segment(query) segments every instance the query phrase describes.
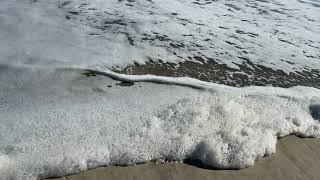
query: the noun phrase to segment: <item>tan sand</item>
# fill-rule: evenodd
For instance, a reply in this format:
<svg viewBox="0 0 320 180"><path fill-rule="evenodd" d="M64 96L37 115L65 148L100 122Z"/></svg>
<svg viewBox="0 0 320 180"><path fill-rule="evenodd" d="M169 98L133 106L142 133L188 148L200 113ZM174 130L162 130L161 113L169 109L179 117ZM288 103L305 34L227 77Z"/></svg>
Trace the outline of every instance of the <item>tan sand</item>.
<svg viewBox="0 0 320 180"><path fill-rule="evenodd" d="M277 144L277 152L273 155L262 159L256 162L255 166L241 170L212 170L204 169L182 163L170 163L160 164L150 163L128 167L113 167L99 168L82 173L57 179L58 180L68 179L69 180L105 180L109 179L112 180L116 179L123 180L174 180L194 180L196 179L225 180L293 180L297 179L310 180L320 180L320 139L299 138L295 136L289 136L279 140Z"/></svg>

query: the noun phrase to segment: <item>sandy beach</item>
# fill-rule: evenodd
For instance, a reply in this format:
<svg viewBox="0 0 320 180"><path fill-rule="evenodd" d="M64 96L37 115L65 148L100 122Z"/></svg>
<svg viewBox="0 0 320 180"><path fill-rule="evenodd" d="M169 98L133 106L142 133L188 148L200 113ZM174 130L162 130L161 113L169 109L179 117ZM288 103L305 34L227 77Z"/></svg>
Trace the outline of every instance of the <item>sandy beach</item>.
<svg viewBox="0 0 320 180"><path fill-rule="evenodd" d="M90 179L94 180L111 179L127 180L170 179L181 180L204 179L227 180L268 180L272 179L287 180L317 180L320 176L320 153L320 139L304 138L299 138L295 136L287 136L287 137L280 139L277 144L277 152L256 162L254 166L243 170L215 170L205 169L183 163L176 163L174 162L162 164L151 163L127 167L105 167L99 168L82 173L55 179L58 180L62 180L66 179L71 180L81 180Z"/></svg>

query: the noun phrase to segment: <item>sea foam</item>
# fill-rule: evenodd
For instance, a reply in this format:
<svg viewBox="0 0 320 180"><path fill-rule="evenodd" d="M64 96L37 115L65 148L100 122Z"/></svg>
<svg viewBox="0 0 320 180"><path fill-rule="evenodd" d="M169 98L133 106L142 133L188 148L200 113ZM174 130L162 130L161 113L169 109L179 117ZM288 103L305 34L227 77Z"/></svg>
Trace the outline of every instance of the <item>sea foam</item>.
<svg viewBox="0 0 320 180"><path fill-rule="evenodd" d="M320 69L319 57L320 35L320 28L319 3L311 0L297 1L282 0L270 1L253 1L249 0L235 1L226 1L222 0L212 1L200 0L196 2L185 0L154 0L150 1L140 0L129 1L111 0L40 0L34 1L26 0L18 1L0 1L0 42L0 52L5 62L22 64L65 65L81 65L105 67L124 67L129 64L137 63L142 64L149 60L176 63L183 61L192 61L201 63L199 57L206 62L214 61L219 64L223 64L230 68L239 69L240 65L247 65L250 69L250 63L275 70L280 70L287 73L300 72Z"/></svg>
<svg viewBox="0 0 320 180"><path fill-rule="evenodd" d="M130 165L155 160L171 160L196 159L207 165L215 168L230 169L246 168L262 157L274 153L277 138L292 134L307 137L320 137L320 124L316 115L319 113L320 93L318 89L306 87L295 87L287 89L270 87L258 87L236 88L210 83L188 78L176 78L147 76L134 76L122 75L111 72L91 71L96 76L86 77L87 70L75 69L66 69L20 66L1 66L0 83L0 170L1 178L28 179L61 176L82 171L100 166L121 165ZM135 82L132 86L125 87L117 85L120 79L124 81Z"/></svg>
<svg viewBox="0 0 320 180"><path fill-rule="evenodd" d="M318 69L319 22L318 9L310 3L279 1L289 7L283 10L286 14L282 14L273 9L281 8L279 4L256 2L258 7L263 6L270 10L270 15L260 14L249 16L257 13L258 8L249 8L245 11L238 10L234 13L221 1L206 6L180 0L170 1L132 1L130 7L119 1L103 0L85 1L51 1L9 0L0 2L0 179L35 179L60 176L83 171L100 166L121 165L129 165L155 160L172 160L195 159L213 168L234 169L244 168L253 165L255 160L275 152L277 138L292 134L307 137L320 137L319 115L320 89L306 87L295 87L287 89L268 87L255 87L237 88L205 82L190 78L172 78L147 75L139 76L122 75L106 70L117 65L124 66L134 62L144 63L149 57L174 62L178 62L192 56L201 54L210 57L217 57L217 61L232 66L243 61L238 56L243 57L244 53L232 45L250 49L248 57L255 63L288 72L301 71L312 68ZM252 1L239 2L235 0L233 8L242 8ZM252 17L259 18L262 29L255 29L256 23ZM101 23L111 25L110 29L99 30ZM264 36L255 38L253 32L258 31ZM281 58L296 63L288 66ZM127 86L120 86L120 81L129 82ZM124 27L124 23L129 24L132 19L136 22ZM286 17L286 26L280 26ZM268 29L271 22L275 28ZM288 41L294 36L295 42ZM207 40L210 32L212 40ZM237 37L230 42L231 37ZM269 36L283 39L274 39ZM294 34L287 32L293 30Z"/></svg>

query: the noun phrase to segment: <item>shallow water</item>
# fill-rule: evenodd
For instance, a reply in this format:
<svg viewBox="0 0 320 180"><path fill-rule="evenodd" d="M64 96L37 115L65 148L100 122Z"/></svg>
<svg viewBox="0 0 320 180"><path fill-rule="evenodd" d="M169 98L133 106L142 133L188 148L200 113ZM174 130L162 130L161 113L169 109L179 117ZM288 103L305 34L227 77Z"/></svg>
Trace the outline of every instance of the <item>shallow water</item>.
<svg viewBox="0 0 320 180"><path fill-rule="evenodd" d="M183 0L166 1L161 0L145 1L136 0L130 1L120 1L106 0L104 1L66 1L61 6L66 12L71 21L77 21L93 28L89 35L106 37L111 41L119 42L128 45L127 49L123 48L124 52L130 52L130 49L143 49L143 57L130 56L131 61L141 62L142 57L143 61L172 62L191 61L200 63L207 62L227 65L230 72L237 71L250 76L249 72L240 67L244 66L254 70L259 69L251 65L260 66L265 70L270 68L275 71L279 70L287 72L319 70L320 46L320 2L308 0L304 1L272 0L255 1L247 0L243 1L235 0L226 1L222 0L206 1L199 0L195 1ZM259 72L253 75L260 76Z"/></svg>

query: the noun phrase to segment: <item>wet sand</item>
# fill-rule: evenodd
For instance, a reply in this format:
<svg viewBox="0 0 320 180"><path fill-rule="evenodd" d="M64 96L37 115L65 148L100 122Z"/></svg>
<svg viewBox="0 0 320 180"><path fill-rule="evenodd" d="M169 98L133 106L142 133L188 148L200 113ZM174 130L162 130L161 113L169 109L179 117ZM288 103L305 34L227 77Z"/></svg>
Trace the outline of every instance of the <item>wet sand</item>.
<svg viewBox="0 0 320 180"><path fill-rule="evenodd" d="M242 59L245 61L241 64L236 64L240 69L231 68L224 64L220 64L212 58L196 56L198 57L189 57L194 61L188 61L180 62L176 64L153 59L150 58L145 64L137 64L137 63L119 69L115 68L113 69L115 72L133 75L151 74L160 76L181 77L186 77L184 76L195 78L204 81L212 82L220 84L224 84L230 86L242 87L247 86L270 86L286 88L296 86L306 86L320 88L320 71L316 69L306 69L301 72L292 72L288 74L281 70L275 70L268 67L253 63L247 59Z"/></svg>
<svg viewBox="0 0 320 180"><path fill-rule="evenodd" d="M218 180L282 180L316 180L320 178L320 139L304 138L299 138L295 136L287 136L287 137L280 139L277 144L277 152L273 155L263 158L255 163L253 167L241 170L214 170L201 168L183 163L169 162L171 163L157 164L152 162L135 166L123 167L116 166L99 168L74 175L59 178L56 180L85 180L89 179L96 180L116 179L123 180L158 180L171 179L178 180L211 179Z"/></svg>

